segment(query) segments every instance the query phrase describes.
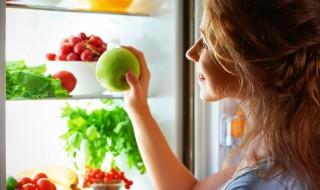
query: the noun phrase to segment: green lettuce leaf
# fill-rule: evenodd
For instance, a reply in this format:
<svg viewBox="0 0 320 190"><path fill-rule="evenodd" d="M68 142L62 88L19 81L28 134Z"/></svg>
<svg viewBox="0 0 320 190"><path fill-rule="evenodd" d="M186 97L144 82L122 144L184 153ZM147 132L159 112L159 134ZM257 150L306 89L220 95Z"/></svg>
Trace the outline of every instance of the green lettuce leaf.
<svg viewBox="0 0 320 190"><path fill-rule="evenodd" d="M54 79L49 75L45 75L46 70L46 66L42 65L34 67L28 67L23 60L18 61L8 61L6 64L6 99L10 100L13 99L33 99L55 97L68 97L70 96L68 91L62 88L60 80Z"/></svg>

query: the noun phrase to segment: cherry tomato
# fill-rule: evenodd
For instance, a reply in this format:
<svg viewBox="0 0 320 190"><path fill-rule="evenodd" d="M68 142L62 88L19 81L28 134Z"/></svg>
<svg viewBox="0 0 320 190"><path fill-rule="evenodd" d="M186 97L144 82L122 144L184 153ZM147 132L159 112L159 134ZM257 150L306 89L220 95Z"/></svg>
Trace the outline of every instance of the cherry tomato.
<svg viewBox="0 0 320 190"><path fill-rule="evenodd" d="M82 38L80 39L82 40L86 40L87 38L86 34L83 32L82 32L78 34L78 37Z"/></svg>
<svg viewBox="0 0 320 190"><path fill-rule="evenodd" d="M48 53L46 56L47 60L54 61L56 58L56 54L52 53Z"/></svg>
<svg viewBox="0 0 320 190"><path fill-rule="evenodd" d="M73 51L78 54L80 55L80 54L86 49L84 44L80 42L81 43L77 43L74 47Z"/></svg>
<svg viewBox="0 0 320 190"><path fill-rule="evenodd" d="M66 58L67 61L76 61L80 60L79 56L75 53L72 52L68 54Z"/></svg>
<svg viewBox="0 0 320 190"><path fill-rule="evenodd" d="M55 187L49 180L45 178L42 178L38 180L36 185L37 189L38 190L55 190Z"/></svg>
<svg viewBox="0 0 320 190"><path fill-rule="evenodd" d="M77 80L73 74L67 71L62 71L55 73L52 77L56 79L59 79L61 82L61 86L69 92L70 92L75 88L77 81Z"/></svg>
<svg viewBox="0 0 320 190"><path fill-rule="evenodd" d="M24 184L22 188L22 190L36 190L36 186L35 185L31 183L26 183L28 184Z"/></svg>
<svg viewBox="0 0 320 190"><path fill-rule="evenodd" d="M57 190L56 186L52 183L51 184L51 190Z"/></svg>
<svg viewBox="0 0 320 190"><path fill-rule="evenodd" d="M66 59L67 55L60 53L56 56L56 60L61 61L66 61Z"/></svg>
<svg viewBox="0 0 320 190"><path fill-rule="evenodd" d="M100 47L103 43L102 39L100 37L96 36L93 35L92 37L91 35L89 40L91 43L92 44L97 47Z"/></svg>
<svg viewBox="0 0 320 190"><path fill-rule="evenodd" d="M122 181L125 177L124 172L121 172L117 175L119 175L119 179L122 179Z"/></svg>
<svg viewBox="0 0 320 190"><path fill-rule="evenodd" d="M33 183L36 184L39 179L46 178L47 179L48 178L46 174L42 173L40 173L36 174L33 178Z"/></svg>
<svg viewBox="0 0 320 190"><path fill-rule="evenodd" d="M32 179L28 177L24 177L18 180L18 185L17 186L19 189L23 187L23 185L31 183L33 183Z"/></svg>
<svg viewBox="0 0 320 190"><path fill-rule="evenodd" d="M70 38L68 39L70 44L73 46L74 46L81 41L82 41L80 37L74 36L70 36L72 37L68 37Z"/></svg>
<svg viewBox="0 0 320 190"><path fill-rule="evenodd" d="M101 54L105 51L107 50L107 45L104 45L104 44L96 50L100 51L98 52Z"/></svg>
<svg viewBox="0 0 320 190"><path fill-rule="evenodd" d="M93 53L88 49L84 50L81 54L80 57L82 61L93 61Z"/></svg>
<svg viewBox="0 0 320 190"><path fill-rule="evenodd" d="M61 53L65 55L67 55L69 53L73 51L73 46L68 44L63 44L60 48Z"/></svg>
<svg viewBox="0 0 320 190"><path fill-rule="evenodd" d="M126 189L130 189L130 185L126 184L125 187Z"/></svg>

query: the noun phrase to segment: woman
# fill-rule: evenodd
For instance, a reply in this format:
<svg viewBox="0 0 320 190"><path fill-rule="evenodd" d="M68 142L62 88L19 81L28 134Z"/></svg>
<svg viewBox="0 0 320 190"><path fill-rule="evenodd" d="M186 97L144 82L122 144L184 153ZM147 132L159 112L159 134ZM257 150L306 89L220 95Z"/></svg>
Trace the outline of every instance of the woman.
<svg viewBox="0 0 320 190"><path fill-rule="evenodd" d="M174 190L253 189L320 189L320 124L320 0L207 0L201 26L201 38L187 51L187 58L196 63L200 70L199 77L201 99L205 101L215 101L228 97L237 98L241 103L248 119L244 140L240 148L243 158L237 166L230 166L202 181L198 181L178 160L170 150L156 122L153 118L148 107L147 98L148 86L150 75L143 54L132 47L126 47L139 57L143 74L139 80L129 72L126 77L130 87L125 97L125 106L132 121L139 147L148 170L154 189L161 190Z"/></svg>

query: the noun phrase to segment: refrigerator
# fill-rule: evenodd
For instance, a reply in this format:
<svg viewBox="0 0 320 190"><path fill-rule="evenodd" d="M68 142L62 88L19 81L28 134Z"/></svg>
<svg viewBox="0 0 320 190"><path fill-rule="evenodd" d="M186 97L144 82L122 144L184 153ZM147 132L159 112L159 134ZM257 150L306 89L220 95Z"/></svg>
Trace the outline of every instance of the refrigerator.
<svg viewBox="0 0 320 190"><path fill-rule="evenodd" d="M151 75L148 101L152 113L159 125L174 153L198 179L203 179L222 168L229 153L240 140L232 135L232 122L239 117L236 112L240 111L235 100L228 99L213 103L203 103L199 97L199 91L196 80L197 68L185 58L185 52L199 37L199 29L202 12L202 1L194 0L133 0L132 5L127 12L88 10L78 6L79 1L64 0L60 1L46 1L19 0L15 1L1 1L0 63L0 125L0 169L0 189L5 189L6 180L7 176L14 176L29 169L47 166L64 166L77 172L65 150L61 135L65 133L68 123L67 119L61 117L63 108L67 105L74 107L79 107L88 111L102 108L101 99L111 99L121 104L122 94L105 92L101 88L92 77L92 72L56 61L48 61L45 55L52 52L58 53L61 41L69 36L83 32L89 35L97 35L107 43L110 48L122 45L130 45L144 52ZM22 61L29 67L45 65L47 69L46 74L52 74L60 70L76 69L72 71L77 73L77 84L75 89L68 98L41 98L10 100L6 99L5 77L6 61ZM131 189L152 189L147 173L142 175L134 168L129 168L124 157L118 156L117 164L134 183Z"/></svg>

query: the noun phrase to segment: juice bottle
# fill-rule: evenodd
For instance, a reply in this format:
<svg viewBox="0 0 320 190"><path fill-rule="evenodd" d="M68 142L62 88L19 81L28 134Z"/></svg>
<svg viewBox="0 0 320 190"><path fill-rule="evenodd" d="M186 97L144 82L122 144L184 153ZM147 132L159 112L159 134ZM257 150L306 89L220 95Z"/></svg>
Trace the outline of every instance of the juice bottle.
<svg viewBox="0 0 320 190"><path fill-rule="evenodd" d="M132 2L132 0L79 0L80 2L85 8L89 10L108 11L114 11L125 12L130 6Z"/></svg>
<svg viewBox="0 0 320 190"><path fill-rule="evenodd" d="M238 140L239 139L243 136L245 128L245 116L243 112L239 110L233 118L231 122L231 135L234 139Z"/></svg>
<svg viewBox="0 0 320 190"><path fill-rule="evenodd" d="M244 134L245 128L245 117L244 113L240 110L235 114L229 115L225 115L222 119L220 129L219 146L220 164L223 169L226 165L227 165L238 162L240 158L239 156L228 159L230 154L234 148L236 148L239 144Z"/></svg>

